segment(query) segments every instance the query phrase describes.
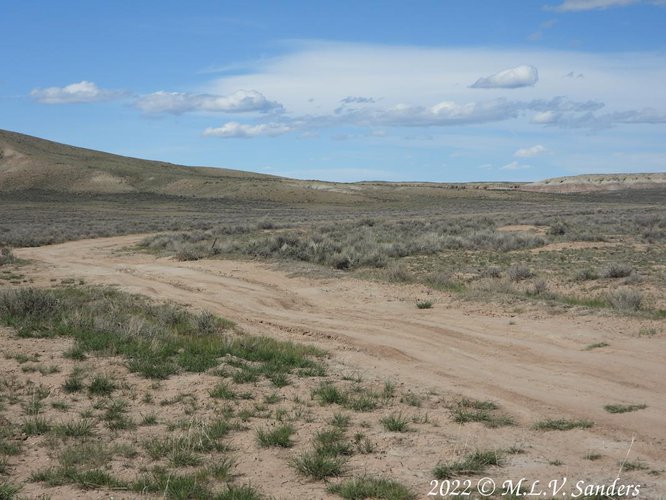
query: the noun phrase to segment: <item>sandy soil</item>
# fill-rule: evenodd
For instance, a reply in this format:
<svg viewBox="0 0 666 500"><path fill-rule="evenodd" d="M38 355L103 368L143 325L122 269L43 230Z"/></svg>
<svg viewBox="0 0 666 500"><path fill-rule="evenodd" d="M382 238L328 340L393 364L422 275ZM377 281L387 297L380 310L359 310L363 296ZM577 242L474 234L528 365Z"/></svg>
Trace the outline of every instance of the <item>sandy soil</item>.
<svg viewBox="0 0 666 500"><path fill-rule="evenodd" d="M15 250L17 256L35 261L24 269L38 284L48 285L53 279L81 279L90 284L118 285L126 290L215 312L236 322L244 331L315 344L331 351L339 365L378 377L391 378L416 389L497 401L518 420L523 441L534 451L527 460L518 460L501 470L502 477L613 479L631 445L630 459L641 458L657 473L635 472L644 486L642 498L658 498L666 493L666 427L663 420L666 413L666 338L662 330L655 336L639 337L641 319L571 313L556 315L503 311L496 306L462 302L449 295L420 286L393 285L340 277L325 279L291 275L266 263L223 260L184 262L126 251L143 236L126 236ZM592 430L542 433L530 430L530 425L543 418L586 418L596 422ZM418 456L429 455L428 464L436 462L440 450L420 441L416 450L404 451L406 464ZM603 409L604 404L648 404L643 411L612 415ZM493 430L465 435L468 442L492 438ZM606 458L593 462L582 458L588 451L599 451ZM415 308L416 300L430 299L435 305L426 311ZM427 470L418 472L425 497L429 479ZM610 346L586 351L584 347L600 341Z"/></svg>

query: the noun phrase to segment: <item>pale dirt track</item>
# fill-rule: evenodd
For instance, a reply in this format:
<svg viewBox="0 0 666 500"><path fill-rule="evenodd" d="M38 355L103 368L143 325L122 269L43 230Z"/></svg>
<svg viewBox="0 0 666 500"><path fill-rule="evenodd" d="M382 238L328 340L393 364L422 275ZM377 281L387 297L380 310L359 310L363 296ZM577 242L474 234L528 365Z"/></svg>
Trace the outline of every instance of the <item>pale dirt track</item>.
<svg viewBox="0 0 666 500"><path fill-rule="evenodd" d="M18 257L35 260L35 279L47 285L52 278L84 279L87 284L115 284L127 290L210 310L236 322L246 332L315 343L331 351L342 365L358 367L359 371L394 379L414 387L498 401L525 426L545 417L573 417L594 420L594 438L627 444L635 435L638 454L657 463L666 464L666 362L666 339L661 333L653 337L637 337L640 320L597 315L552 315L534 313L511 315L493 306L460 302L443 293L433 292L421 286L396 286L342 277L327 279L293 277L269 264L223 260L205 260L189 263L123 251L143 236L123 236L16 250ZM609 403L647 403L647 410L614 416L602 409ZM417 310L415 300L427 298L434 301L434 309ZM603 341L611 347L585 351L585 345Z"/></svg>

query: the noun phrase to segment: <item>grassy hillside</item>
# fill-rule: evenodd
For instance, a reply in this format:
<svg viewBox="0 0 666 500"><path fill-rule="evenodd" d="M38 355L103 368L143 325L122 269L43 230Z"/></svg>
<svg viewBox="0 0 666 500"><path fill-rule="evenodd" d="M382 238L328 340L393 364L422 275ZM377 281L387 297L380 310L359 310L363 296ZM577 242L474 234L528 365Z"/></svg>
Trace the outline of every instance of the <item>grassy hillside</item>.
<svg viewBox="0 0 666 500"><path fill-rule="evenodd" d="M127 157L65 145L13 132L0 130L0 192L34 190L76 193L109 194L130 193L147 193L204 198L221 198L290 203L352 203L378 201L396 201L408 199L418 192L418 196L437 197L465 187L471 189L514 188L514 184L490 183L470 184L466 186L455 184L367 182L353 184L298 180L221 168L191 167Z"/></svg>
<svg viewBox="0 0 666 500"><path fill-rule="evenodd" d="M610 191L627 188L644 189L666 185L666 174L630 174L592 175L556 178L528 184L524 183L479 182L460 184L453 183L385 182L336 183L313 180L299 180L222 168L193 167L121 156L62 144L18 133L0 130L0 192L37 191L102 195L146 193L171 196L285 203L356 204L379 202L412 202L416 199L424 200L466 196L463 192L476 191L506 192L511 191L525 191L563 193L571 192Z"/></svg>

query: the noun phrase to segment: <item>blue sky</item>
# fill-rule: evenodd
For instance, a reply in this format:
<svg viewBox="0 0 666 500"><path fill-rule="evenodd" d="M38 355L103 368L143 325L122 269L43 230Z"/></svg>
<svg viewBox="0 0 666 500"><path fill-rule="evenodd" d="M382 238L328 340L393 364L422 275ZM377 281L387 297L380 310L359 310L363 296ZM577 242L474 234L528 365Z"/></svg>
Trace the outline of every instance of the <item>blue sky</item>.
<svg viewBox="0 0 666 500"><path fill-rule="evenodd" d="M220 166L299 178L344 181L373 180L466 181L485 180L530 180L583 173L666 171L666 0L571 0L295 1L119 1L69 0L61 2L0 0L0 128L114 153L192 165Z"/></svg>

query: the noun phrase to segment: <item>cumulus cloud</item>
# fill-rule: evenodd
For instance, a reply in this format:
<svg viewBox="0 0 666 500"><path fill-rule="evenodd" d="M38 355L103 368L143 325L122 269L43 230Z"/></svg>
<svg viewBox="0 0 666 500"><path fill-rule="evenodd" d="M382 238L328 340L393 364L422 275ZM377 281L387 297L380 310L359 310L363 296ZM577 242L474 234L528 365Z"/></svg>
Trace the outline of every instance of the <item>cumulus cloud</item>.
<svg viewBox="0 0 666 500"><path fill-rule="evenodd" d="M528 65L521 65L519 66L503 70L490 76L479 78L470 88L496 89L497 88L510 89L533 86L538 82L538 71L534 66Z"/></svg>
<svg viewBox="0 0 666 500"><path fill-rule="evenodd" d="M666 80L666 55L656 52L617 53L535 48L528 51L513 49L415 47L411 46L387 46L357 43L298 42L286 53L257 62L253 70L213 79L206 88L206 94L228 95L240 88L257 90L282 104L289 113L301 115L331 113L337 108L389 106L405 103L427 107L438 101L470 102L478 100L482 92L498 98L518 91L503 88L484 90L469 87L480 77L479 68L511 69L523 60L538 67L538 84L519 90L530 98L550 99L554 96L565 95L573 101L599 100L614 109L661 108L663 100L658 92L645 92L646 85L653 85ZM340 103L341 98L358 96L375 99L376 103ZM562 78L573 69L584 72L585 78Z"/></svg>
<svg viewBox="0 0 666 500"><path fill-rule="evenodd" d="M271 123L252 125L235 122L228 122L219 127L215 128L211 127L205 129L203 135L209 137L232 138L253 138L263 136L276 136L283 135L295 129L287 124L275 123Z"/></svg>
<svg viewBox="0 0 666 500"><path fill-rule="evenodd" d="M159 91L142 96L135 102L136 106L145 113L150 114L168 113L175 114L198 111L232 113L282 111L282 105L274 101L270 101L260 92L253 90L239 90L229 95L196 94L188 93Z"/></svg>
<svg viewBox="0 0 666 500"><path fill-rule="evenodd" d="M231 122L217 128L208 128L203 134L207 136L245 138L282 135L297 130L313 133L320 129L351 126L371 129L375 127L441 127L475 125L500 122L531 114L531 124L567 128L581 128L598 129L611 127L619 124L666 123L666 114L652 109L630 110L622 112L598 113L605 105L596 101L572 101L564 97L557 97L549 100L514 101L501 98L485 101L461 103L446 100L430 106L402 104L387 107L369 106L357 109L347 109L329 114L294 116L281 116L277 121L254 125ZM541 144L516 151L514 156L518 158L532 157L548 151ZM334 138L342 140L358 136L337 134ZM378 134L365 134L365 137L383 135L386 131L382 131Z"/></svg>
<svg viewBox="0 0 666 500"><path fill-rule="evenodd" d="M565 0L560 5L547 5L544 7L548 10L552 10L562 12L574 12L605 9L617 7L622 7L642 3L656 5L665 5L664 0L580 0Z"/></svg>
<svg viewBox="0 0 666 500"><path fill-rule="evenodd" d="M95 83L83 80L83 81L62 87L57 87L37 88L32 90L30 94L33 99L38 102L44 104L57 104L88 103L106 101L118 98L124 96L126 92L115 90L103 89L98 87Z"/></svg>
<svg viewBox="0 0 666 500"><path fill-rule="evenodd" d="M514 153L514 157L521 158L525 158L534 157L542 154L548 151L544 146L540 145L536 145L526 148L519 149Z"/></svg>

